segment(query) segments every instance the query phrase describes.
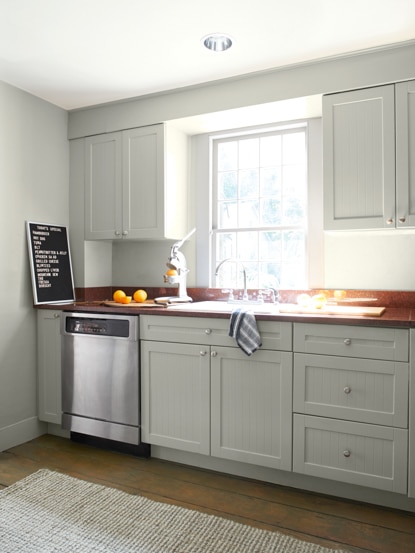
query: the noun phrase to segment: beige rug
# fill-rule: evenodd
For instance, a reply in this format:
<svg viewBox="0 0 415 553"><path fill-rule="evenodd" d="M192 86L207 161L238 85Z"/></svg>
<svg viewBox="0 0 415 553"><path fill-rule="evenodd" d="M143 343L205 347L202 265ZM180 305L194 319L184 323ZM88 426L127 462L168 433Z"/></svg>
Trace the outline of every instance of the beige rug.
<svg viewBox="0 0 415 553"><path fill-rule="evenodd" d="M41 470L0 492L0 553L130 553L334 553L332 550L297 540L279 533L257 529L214 516L159 502L106 487L90 483L47 470Z"/></svg>

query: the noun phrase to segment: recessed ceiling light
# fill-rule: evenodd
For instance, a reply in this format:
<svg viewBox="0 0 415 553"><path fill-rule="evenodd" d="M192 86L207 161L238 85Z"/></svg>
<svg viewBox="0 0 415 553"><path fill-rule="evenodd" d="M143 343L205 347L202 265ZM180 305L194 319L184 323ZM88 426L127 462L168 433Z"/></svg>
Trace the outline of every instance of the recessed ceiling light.
<svg viewBox="0 0 415 553"><path fill-rule="evenodd" d="M208 49L212 51L219 52L225 51L231 47L233 42L231 38L228 35L216 33L214 34L208 35L202 39L204 46Z"/></svg>

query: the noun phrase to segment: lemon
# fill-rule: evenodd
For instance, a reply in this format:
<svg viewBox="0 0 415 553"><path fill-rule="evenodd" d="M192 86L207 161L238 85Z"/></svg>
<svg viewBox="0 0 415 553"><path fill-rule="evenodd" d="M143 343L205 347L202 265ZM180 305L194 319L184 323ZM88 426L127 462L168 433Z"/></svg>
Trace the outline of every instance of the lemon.
<svg viewBox="0 0 415 553"><path fill-rule="evenodd" d="M122 290L116 290L113 294L113 300L118 303L121 303L121 299L125 297L126 297L126 293Z"/></svg>
<svg viewBox="0 0 415 553"><path fill-rule="evenodd" d="M135 291L133 295L134 301L138 302L136 303L141 303L145 302L147 298L147 294L144 290L140 289L139 289Z"/></svg>
<svg viewBox="0 0 415 553"><path fill-rule="evenodd" d="M312 303L312 306L317 309L321 309L326 303L327 299L325 295L326 294L320 293L320 294L313 295L311 299Z"/></svg>
<svg viewBox="0 0 415 553"><path fill-rule="evenodd" d="M335 290L333 294L333 296L337 299L342 299L346 297L346 291L344 290Z"/></svg>

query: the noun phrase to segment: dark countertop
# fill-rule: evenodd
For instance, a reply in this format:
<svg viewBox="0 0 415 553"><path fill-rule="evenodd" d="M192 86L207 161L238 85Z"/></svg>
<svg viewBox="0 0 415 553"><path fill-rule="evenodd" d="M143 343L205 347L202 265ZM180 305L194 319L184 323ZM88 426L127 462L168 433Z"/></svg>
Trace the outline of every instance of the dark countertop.
<svg viewBox="0 0 415 553"><path fill-rule="evenodd" d="M367 316L297 314L288 313L268 314L256 314L256 320L298 322L328 324L343 324L361 326L415 328L415 308L409 307L387 307L385 312L380 316L371 317ZM161 307L125 307L121 304L115 307L103 305L101 301L86 301L69 304L46 304L34 306L39 309L48 309L77 312L118 314L129 315L154 315L188 317L221 318L227 320L230 316L230 312L196 311L193 306L192 311L177 310Z"/></svg>

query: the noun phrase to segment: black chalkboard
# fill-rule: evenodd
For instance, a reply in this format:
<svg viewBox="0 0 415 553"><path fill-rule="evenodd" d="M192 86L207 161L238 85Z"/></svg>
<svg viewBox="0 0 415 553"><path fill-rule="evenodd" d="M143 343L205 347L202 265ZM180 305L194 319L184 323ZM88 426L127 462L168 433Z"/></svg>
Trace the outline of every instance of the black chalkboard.
<svg viewBox="0 0 415 553"><path fill-rule="evenodd" d="M55 303L72 303L75 299L73 279L67 227L63 226L26 221L30 265L34 300L34 304Z"/></svg>

